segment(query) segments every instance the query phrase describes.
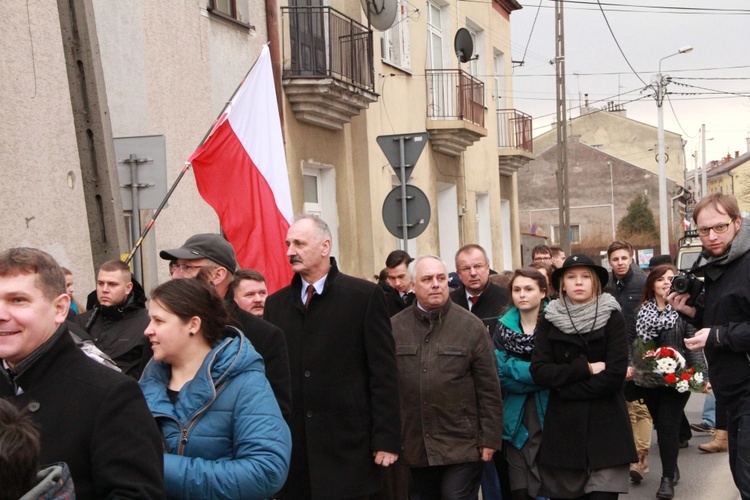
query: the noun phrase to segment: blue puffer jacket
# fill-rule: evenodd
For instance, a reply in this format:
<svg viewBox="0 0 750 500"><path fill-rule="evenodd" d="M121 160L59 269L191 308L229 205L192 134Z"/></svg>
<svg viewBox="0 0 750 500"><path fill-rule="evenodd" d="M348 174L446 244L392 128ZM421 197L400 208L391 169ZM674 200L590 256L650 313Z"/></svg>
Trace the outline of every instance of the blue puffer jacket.
<svg viewBox="0 0 750 500"><path fill-rule="evenodd" d="M502 348L501 329L517 333L522 331L520 323L520 313L514 305L500 318L493 339L496 348L495 353L498 363L498 372L500 377L503 396L503 439L510 442L516 449L521 449L529 438L529 431L523 424L525 402L529 396L533 396L541 426L544 427L544 417L549 396L549 390L535 384L529 371L530 361L513 355Z"/></svg>
<svg viewBox="0 0 750 500"><path fill-rule="evenodd" d="M265 377L262 359L249 342L238 330L228 327L228 337L210 351L193 380L183 386L174 406L166 393L171 370L167 364L152 360L145 369L140 382L149 407L161 429L165 444L165 491L168 498L223 498L264 499L280 490L287 478L291 453L291 436L269 384Z"/></svg>

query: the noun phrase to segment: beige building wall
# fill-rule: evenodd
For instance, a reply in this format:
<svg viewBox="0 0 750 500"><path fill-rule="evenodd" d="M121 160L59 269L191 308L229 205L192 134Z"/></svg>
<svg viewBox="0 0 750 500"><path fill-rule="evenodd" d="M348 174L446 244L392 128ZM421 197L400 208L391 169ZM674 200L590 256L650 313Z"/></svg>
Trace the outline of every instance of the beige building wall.
<svg viewBox="0 0 750 500"><path fill-rule="evenodd" d="M267 37L264 0L238 0L247 15L249 28L208 13L208 0L191 0L167 4L153 0L93 1L98 38L113 136L165 135L168 185L174 182L189 157L258 56ZM76 275L77 298L85 303L85 294L94 287L93 268L67 79L56 4L28 4L12 2L6 6L1 44L4 74L0 82L2 125L0 160L4 166L0 194L0 224L5 228L2 248L27 244L48 250ZM180 246L192 233L219 231L218 218L198 194L192 172L188 171L159 218L144 246L144 285L147 290L169 277L166 264L158 258L158 250ZM142 216L143 226L152 214L145 210Z"/></svg>
<svg viewBox="0 0 750 500"><path fill-rule="evenodd" d="M388 232L382 220L382 207L385 197L398 183L396 175L376 141L377 136L424 132L427 127L427 15L425 6L419 5L419 15L410 15L408 20L411 66L408 71L383 62L379 31L373 32L375 89L379 97L340 131L332 131L296 120L285 91L285 127L287 155L295 212L304 209L303 168L314 165L335 173L335 196L338 209L338 220L331 222L338 234L339 266L348 273L370 278L381 269L389 252L399 247L399 240ZM500 51L507 54L503 79L508 94L511 88L510 69L510 28L508 20L495 11L490 2L478 4L452 1L445 8L443 32L443 57L446 68L459 68L453 49L453 38L457 29L471 23L485 32L479 50L478 73L485 86L485 127L488 135L472 145L458 158L433 151L429 142L424 149L409 180L427 194L431 209L431 219L427 228L415 241L411 240L408 249L412 255L434 253L446 257L449 268L453 270L453 254L440 246L439 219L458 226L458 241L452 242L457 250L462 244L478 242L477 195L488 195L490 207L491 248L494 268L503 269L503 226L501 222L501 196L512 202L511 232L519 243L515 176L508 176L506 189L501 190L498 164L496 104L497 94L493 78L493 53ZM363 24L367 22L363 11L356 2L332 1L331 6ZM438 209L441 189L454 187L456 211ZM520 265L520 244L510 245L514 265ZM512 107L512 103L503 101L503 107ZM409 3L408 9L417 8Z"/></svg>
<svg viewBox="0 0 750 500"><path fill-rule="evenodd" d="M30 246L45 250L74 273L77 291L76 298L85 304L85 293L93 287L92 259L81 180L78 149L73 124L58 13L48 2L7 2L3 7L0 53L2 72L0 79L0 224L2 231L0 250L18 246Z"/></svg>
<svg viewBox="0 0 750 500"><path fill-rule="evenodd" d="M581 137L581 142L597 148L609 154L658 174L659 168L656 157L657 143L657 127L627 118L623 112L613 112L584 108L581 115L569 121L568 136L576 135ZM666 164L666 177L680 185L684 184L685 159L681 135L665 130L665 143L668 160ZM537 154L556 144L556 130L553 128L534 139L535 150Z"/></svg>

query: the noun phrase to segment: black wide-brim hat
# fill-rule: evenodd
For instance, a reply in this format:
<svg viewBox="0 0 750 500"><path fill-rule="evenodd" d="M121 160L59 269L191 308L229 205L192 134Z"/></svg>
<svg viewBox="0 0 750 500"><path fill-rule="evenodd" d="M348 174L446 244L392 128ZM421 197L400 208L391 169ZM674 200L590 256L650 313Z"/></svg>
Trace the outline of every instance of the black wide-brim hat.
<svg viewBox="0 0 750 500"><path fill-rule="evenodd" d="M559 288L560 279L566 270L575 267L589 267L595 272L601 284L602 290L608 282L609 276L608 272L605 268L594 263L592 259L586 255L582 254L575 254L568 257L560 268L556 269L552 274L551 279L552 285L559 293L558 286Z"/></svg>

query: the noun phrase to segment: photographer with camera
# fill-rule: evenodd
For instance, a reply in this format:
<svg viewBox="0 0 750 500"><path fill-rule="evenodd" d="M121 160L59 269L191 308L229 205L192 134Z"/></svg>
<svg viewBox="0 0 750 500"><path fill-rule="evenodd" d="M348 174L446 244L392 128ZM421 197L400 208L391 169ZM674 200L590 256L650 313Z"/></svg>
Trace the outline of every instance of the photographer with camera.
<svg viewBox="0 0 750 500"><path fill-rule="evenodd" d="M693 337L684 341L689 350L704 349L711 382L716 397L727 409L730 466L735 483L744 499L750 499L750 468L741 460L739 450L748 450L750 446L750 285L750 219L741 217L736 198L728 194L715 193L703 198L694 208L693 216L703 248L702 256L705 262L693 271L704 276L704 301L693 306L687 304L690 293L671 292L667 298L668 303L700 329Z"/></svg>

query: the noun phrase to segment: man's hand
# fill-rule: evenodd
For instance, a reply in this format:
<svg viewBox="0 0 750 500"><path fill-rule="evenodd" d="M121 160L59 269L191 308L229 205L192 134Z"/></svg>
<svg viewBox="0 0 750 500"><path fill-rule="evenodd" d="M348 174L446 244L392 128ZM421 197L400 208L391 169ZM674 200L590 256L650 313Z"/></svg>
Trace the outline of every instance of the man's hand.
<svg viewBox="0 0 750 500"><path fill-rule="evenodd" d="M486 447L479 446L478 448L481 458L482 462L488 462L493 459L492 458L492 457L496 450Z"/></svg>
<svg viewBox="0 0 750 500"><path fill-rule="evenodd" d="M628 366L626 373L626 380L632 380L634 376L634 367L630 366Z"/></svg>
<svg viewBox="0 0 750 500"><path fill-rule="evenodd" d="M704 348L706 344L706 340L710 332L710 328L704 328L697 331L695 335L691 338L685 338L685 344L688 349L692 351L700 350Z"/></svg>
<svg viewBox="0 0 750 500"><path fill-rule="evenodd" d="M373 454L375 463L384 467L387 467L394 463L398 460L398 455L396 454L383 451L374 451Z"/></svg>
<svg viewBox="0 0 750 500"><path fill-rule="evenodd" d="M672 306L672 308L681 313L691 318L695 318L696 310L694 307L686 305L686 301L689 299L690 295L689 293L685 293L679 294L676 292L672 292L667 295L666 300L668 304Z"/></svg>

